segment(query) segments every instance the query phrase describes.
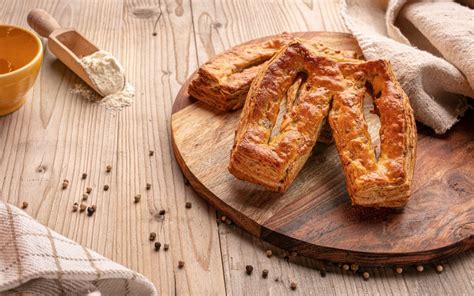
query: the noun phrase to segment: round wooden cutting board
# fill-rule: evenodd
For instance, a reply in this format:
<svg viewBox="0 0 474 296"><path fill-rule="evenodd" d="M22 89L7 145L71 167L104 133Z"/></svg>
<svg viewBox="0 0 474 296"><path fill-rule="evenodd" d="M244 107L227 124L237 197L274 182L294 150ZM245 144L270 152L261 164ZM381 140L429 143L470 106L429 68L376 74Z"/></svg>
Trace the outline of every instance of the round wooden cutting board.
<svg viewBox="0 0 474 296"><path fill-rule="evenodd" d="M352 206L346 190L345 181L334 144L317 143L311 156L287 193L276 193L265 190L261 187L236 179L227 170L229 157L240 112L218 113L189 97L187 90L189 79L179 93L173 106L172 125L173 147L179 165L195 190L212 205L250 233L288 251L295 251L300 255L339 262L354 262L373 265L421 263L440 259L470 249L474 244L474 113L468 114L444 136L436 136L427 128L418 125L418 145L412 195L408 205L403 209L377 209ZM332 48L343 50L360 50L356 42L349 34L310 32L294 34L304 38L317 38ZM377 142L379 124L376 116L366 112L372 138ZM367 102L366 110L370 108L371 102Z"/></svg>

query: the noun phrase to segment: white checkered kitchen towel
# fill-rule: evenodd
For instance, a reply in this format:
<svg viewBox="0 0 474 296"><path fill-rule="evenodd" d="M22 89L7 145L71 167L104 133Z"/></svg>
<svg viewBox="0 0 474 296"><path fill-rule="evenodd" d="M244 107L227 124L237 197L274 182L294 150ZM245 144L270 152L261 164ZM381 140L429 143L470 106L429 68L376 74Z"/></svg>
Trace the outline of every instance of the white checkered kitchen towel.
<svg viewBox="0 0 474 296"><path fill-rule="evenodd" d="M93 292L94 295L157 295L156 290L152 283L143 276L88 249L64 237L39 223L23 211L13 206L0 201L0 295L26 294L31 295L83 295Z"/></svg>

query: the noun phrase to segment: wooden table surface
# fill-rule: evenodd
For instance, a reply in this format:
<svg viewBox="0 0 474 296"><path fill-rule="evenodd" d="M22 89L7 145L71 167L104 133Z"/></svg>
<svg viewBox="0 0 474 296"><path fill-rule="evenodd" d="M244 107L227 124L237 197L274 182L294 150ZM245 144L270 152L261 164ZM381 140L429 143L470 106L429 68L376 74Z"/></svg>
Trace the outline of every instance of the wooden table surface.
<svg viewBox="0 0 474 296"><path fill-rule="evenodd" d="M359 274L338 271L337 267L327 267L328 273L324 279L319 273L322 263L297 257L287 261L281 258L282 251L252 237L235 226L216 223L216 211L197 196L185 183L173 155L170 143L170 115L174 98L187 76L211 56L233 45L258 37L288 31L347 31L339 15L340 3L336 0L267 0L263 1L247 0L161 0L98 0L94 1L74 0L0 0L0 22L26 26L26 16L31 9L38 7L48 11L58 19L61 25L74 27L103 49L111 52L123 63L128 78L137 88L136 104L120 112L108 111L69 92L80 80L47 51L41 72L27 104L15 113L0 118L0 196L2 200L18 206L25 200L30 204L26 211L54 230L150 278L162 295L344 295L411 294L472 295L474 284L474 258L472 250L445 262L445 272L438 275L430 265L420 274L411 266L401 276L387 268L368 268L372 278L364 282ZM89 201L98 205L94 217L71 212L72 204L79 199L87 186L94 187ZM155 252L148 238L150 232L156 232L159 242L171 244L169 251ZM247 264L254 265L254 275L248 276L244 271ZM277 255L267 259L264 251L271 247ZM263 268L269 269L269 279L263 280L260 275ZM61 190L62 179L70 179L68 190ZM142 194L142 201L135 205L132 200L136 194ZM157 213L161 208L167 211L163 221ZM185 261L185 269L177 269L178 260ZM290 281L298 284L296 291L290 291ZM112 173L105 173L107 164L113 165ZM185 201L192 201L192 209L185 209ZM83 172L88 174L87 180L80 180ZM146 183L152 183L151 191L145 189ZM100 189L106 184L110 185L110 191ZM150 149L156 153L149 157ZM163 14L158 20L160 8Z"/></svg>

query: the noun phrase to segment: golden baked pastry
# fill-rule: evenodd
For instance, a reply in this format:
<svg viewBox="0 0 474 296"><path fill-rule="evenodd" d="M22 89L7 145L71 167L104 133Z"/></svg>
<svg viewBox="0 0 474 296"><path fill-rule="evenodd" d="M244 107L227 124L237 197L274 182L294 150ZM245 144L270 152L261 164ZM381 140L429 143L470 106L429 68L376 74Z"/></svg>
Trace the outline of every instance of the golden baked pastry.
<svg viewBox="0 0 474 296"><path fill-rule="evenodd" d="M251 83L260 69L263 63L272 58L290 39L289 34L282 34L281 36L270 40L254 44L248 44L236 47L217 55L201 66L191 83L188 89L189 94L197 99L218 110L223 111L235 110L241 108L246 96Z"/></svg>
<svg viewBox="0 0 474 296"><path fill-rule="evenodd" d="M344 86L342 91L335 94L329 116L329 121L346 179L347 189L353 204L362 206L381 207L399 207L405 205L409 197L414 167L416 147L416 126L413 113L408 98L400 86L394 75L389 61L377 60L358 64L344 63L339 64L339 68L344 77ZM363 103L367 87L373 96L375 112L379 115L381 124L380 133L380 156L376 155L374 151L366 122L363 115Z"/></svg>
<svg viewBox="0 0 474 296"><path fill-rule="evenodd" d="M391 69L389 62L383 60L364 62L356 60L348 61L342 60L330 55L321 55L310 43L296 39L284 48L267 63L257 75L249 91L236 133L229 166L229 171L239 179L262 185L271 190L283 192L288 188L308 158L321 130L324 121L327 115L347 181L347 188L353 204L365 206L388 207L398 207L404 205L408 200L414 165L416 141L416 128L413 113L407 97L399 85ZM380 156L376 156L363 114L363 100L367 91L373 94L376 111L380 114L381 127L380 131L381 147Z"/></svg>
<svg viewBox="0 0 474 296"><path fill-rule="evenodd" d="M316 55L313 46L297 38L272 58L257 75L248 93L237 130L231 154L229 170L237 178L262 185L271 190L283 192L287 189L303 166L309 156L318 136L326 116L328 115L332 90L342 91L342 86L334 82L333 76L338 74L335 66L336 62L327 58ZM280 109L286 109L286 113L279 119Z"/></svg>
<svg viewBox="0 0 474 296"><path fill-rule="evenodd" d="M243 106L247 93L253 80L265 62L272 58L276 53L293 39L290 34L283 33L278 37L263 42L235 47L214 57L200 67L190 85L188 91L190 95L212 107L220 111L229 111L239 109ZM346 58L357 58L357 54L352 51L341 51L333 50L316 41L311 41L311 46L322 55L332 55L334 58L342 60Z"/></svg>

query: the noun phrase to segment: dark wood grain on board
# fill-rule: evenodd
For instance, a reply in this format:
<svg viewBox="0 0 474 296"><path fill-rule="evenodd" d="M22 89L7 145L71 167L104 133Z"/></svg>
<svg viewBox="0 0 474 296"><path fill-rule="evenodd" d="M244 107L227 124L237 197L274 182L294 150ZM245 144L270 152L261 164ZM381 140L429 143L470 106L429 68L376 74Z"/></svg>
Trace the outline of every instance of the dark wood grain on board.
<svg viewBox="0 0 474 296"><path fill-rule="evenodd" d="M317 144L312 155L288 191L283 194L266 191L260 187L234 178L227 170L229 156L240 111L225 113L217 113L187 95L188 80L183 86L177 97L173 107L172 124L173 148L179 165L195 190L207 201L252 234L289 251L295 251L300 255L339 262L355 262L373 265L420 263L434 261L465 251L474 245L474 135L474 122L472 114L468 115L444 136L436 136L423 126L418 128L418 145L412 197L405 209L375 209L352 206L345 187L345 180L334 145ZM329 46L336 49L360 50L356 42L349 34L309 32L295 34L304 38L318 38ZM376 143L378 135L377 121L366 111L371 134Z"/></svg>

